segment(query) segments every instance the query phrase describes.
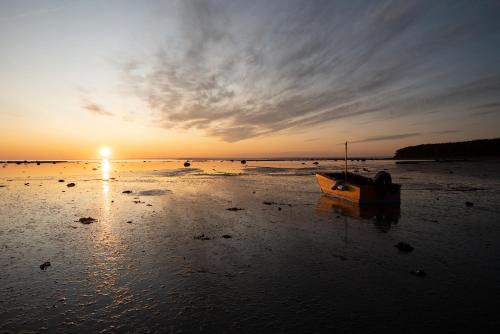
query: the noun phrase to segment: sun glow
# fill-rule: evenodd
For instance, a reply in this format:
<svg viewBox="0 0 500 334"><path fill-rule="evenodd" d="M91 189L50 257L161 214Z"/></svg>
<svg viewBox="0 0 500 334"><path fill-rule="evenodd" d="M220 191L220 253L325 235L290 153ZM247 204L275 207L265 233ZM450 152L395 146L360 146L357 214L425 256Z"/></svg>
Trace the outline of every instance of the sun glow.
<svg viewBox="0 0 500 334"><path fill-rule="evenodd" d="M110 156L111 152L110 148L108 147L101 147L99 152L100 152L101 157L104 158L108 158Z"/></svg>

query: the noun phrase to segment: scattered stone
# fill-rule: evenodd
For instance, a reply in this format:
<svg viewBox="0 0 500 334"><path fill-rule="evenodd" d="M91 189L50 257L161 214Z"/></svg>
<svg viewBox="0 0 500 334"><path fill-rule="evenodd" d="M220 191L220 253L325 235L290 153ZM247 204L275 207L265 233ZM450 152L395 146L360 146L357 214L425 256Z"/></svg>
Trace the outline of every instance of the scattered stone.
<svg viewBox="0 0 500 334"><path fill-rule="evenodd" d="M471 207L475 204L473 202L467 201L466 200L465 204L467 207Z"/></svg>
<svg viewBox="0 0 500 334"><path fill-rule="evenodd" d="M224 234L226 235L222 235L222 238L227 238L225 239L232 238L232 236L230 235Z"/></svg>
<svg viewBox="0 0 500 334"><path fill-rule="evenodd" d="M151 207L152 205L153 204L148 204L145 206Z"/></svg>
<svg viewBox="0 0 500 334"><path fill-rule="evenodd" d="M189 167L191 165L187 160L184 164L184 167Z"/></svg>
<svg viewBox="0 0 500 334"><path fill-rule="evenodd" d="M63 179L58 180L59 183L62 183L66 181Z"/></svg>
<svg viewBox="0 0 500 334"><path fill-rule="evenodd" d="M320 163L316 161L312 163L315 165L318 165Z"/></svg>
<svg viewBox="0 0 500 334"><path fill-rule="evenodd" d="M29 186L30 183L28 182L24 184L25 186Z"/></svg>
<svg viewBox="0 0 500 334"><path fill-rule="evenodd" d="M74 183L69 183L68 182L67 187L75 187L76 184Z"/></svg>
<svg viewBox="0 0 500 334"><path fill-rule="evenodd" d="M126 190L121 193L125 194L129 194L133 192L130 190Z"/></svg>
<svg viewBox="0 0 500 334"><path fill-rule="evenodd" d="M241 160L241 164L246 164L247 161L245 160Z"/></svg>
<svg viewBox="0 0 500 334"><path fill-rule="evenodd" d="M146 203L139 200L135 200L133 202L136 204Z"/></svg>
<svg viewBox="0 0 500 334"><path fill-rule="evenodd" d="M401 252L405 252L406 253L411 252L415 249L412 246L407 243L403 242L400 242L394 246Z"/></svg>
<svg viewBox="0 0 500 334"><path fill-rule="evenodd" d="M127 221L128 224L132 224L134 222L130 221Z"/></svg>
<svg viewBox="0 0 500 334"><path fill-rule="evenodd" d="M237 211L244 210L243 208L231 207L232 208L228 208L225 210L232 211Z"/></svg>
<svg viewBox="0 0 500 334"><path fill-rule="evenodd" d="M97 222L97 219L90 217L85 217L81 218L77 221L83 224L89 224Z"/></svg>
<svg viewBox="0 0 500 334"><path fill-rule="evenodd" d="M426 276L428 274L424 271L419 269L410 271L414 276L420 277L422 278Z"/></svg>
<svg viewBox="0 0 500 334"><path fill-rule="evenodd" d="M47 267L51 266L51 265L50 261L47 261L45 262L40 265L40 269L43 270L45 270Z"/></svg>
<svg viewBox="0 0 500 334"><path fill-rule="evenodd" d="M292 207L292 204L286 203L279 203L272 201L264 201L263 204L266 205L276 205L287 206Z"/></svg>
<svg viewBox="0 0 500 334"><path fill-rule="evenodd" d="M278 211L281 211L283 209L280 207L278 207Z"/></svg>
<svg viewBox="0 0 500 334"><path fill-rule="evenodd" d="M200 234L202 235L194 236L193 239L198 240L210 240L213 238L203 235L205 234Z"/></svg>

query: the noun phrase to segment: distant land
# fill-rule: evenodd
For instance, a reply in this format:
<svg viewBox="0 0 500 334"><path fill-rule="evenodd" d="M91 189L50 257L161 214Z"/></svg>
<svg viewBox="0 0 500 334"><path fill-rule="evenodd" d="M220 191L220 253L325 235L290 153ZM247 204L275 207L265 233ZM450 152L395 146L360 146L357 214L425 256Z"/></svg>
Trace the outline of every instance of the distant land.
<svg viewBox="0 0 500 334"><path fill-rule="evenodd" d="M500 157L500 138L493 139L484 139L460 142L429 144L425 144L398 149L395 154L394 159L462 159L484 157Z"/></svg>

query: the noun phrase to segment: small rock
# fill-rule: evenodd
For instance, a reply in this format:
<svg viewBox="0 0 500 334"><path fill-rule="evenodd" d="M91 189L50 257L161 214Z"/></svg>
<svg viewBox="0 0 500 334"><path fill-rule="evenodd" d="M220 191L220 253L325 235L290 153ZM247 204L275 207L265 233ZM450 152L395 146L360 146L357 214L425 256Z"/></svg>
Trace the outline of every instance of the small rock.
<svg viewBox="0 0 500 334"><path fill-rule="evenodd" d="M415 249L412 246L407 243L404 242L400 242L394 246L401 252L411 252Z"/></svg>
<svg viewBox="0 0 500 334"><path fill-rule="evenodd" d="M232 236L230 235L224 234L226 235L222 235L222 238L227 238L225 239L232 238Z"/></svg>
<svg viewBox="0 0 500 334"><path fill-rule="evenodd" d="M420 277L422 277L422 278L426 276L428 274L424 271L419 269L415 270L413 270L409 272L415 276Z"/></svg>
<svg viewBox="0 0 500 334"><path fill-rule="evenodd" d="M237 211L244 210L243 208L231 207L232 208L228 208L225 210L232 211Z"/></svg>
<svg viewBox="0 0 500 334"><path fill-rule="evenodd" d="M77 184L73 183L69 183L68 182L67 187L73 187Z"/></svg>
<svg viewBox="0 0 500 334"><path fill-rule="evenodd" d="M281 211L283 209L280 207L278 207L278 211Z"/></svg>
<svg viewBox="0 0 500 334"><path fill-rule="evenodd" d="M189 167L191 164L190 163L186 161L184 164L184 167Z"/></svg>
<svg viewBox="0 0 500 334"><path fill-rule="evenodd" d="M40 269L43 270L44 270L48 267L52 265L51 264L49 261L47 261L45 262L40 265Z"/></svg>
<svg viewBox="0 0 500 334"><path fill-rule="evenodd" d="M312 163L315 165L318 165L320 163L316 161Z"/></svg>
<svg viewBox="0 0 500 334"><path fill-rule="evenodd" d="M245 160L241 160L241 164L246 164L247 161Z"/></svg>
<svg viewBox="0 0 500 334"><path fill-rule="evenodd" d="M193 237L193 239L198 240L210 240L213 238L203 235L205 234L203 234Z"/></svg>
<svg viewBox="0 0 500 334"><path fill-rule="evenodd" d="M475 204L473 202L467 201L466 200L465 204L467 207L471 207Z"/></svg>
<svg viewBox="0 0 500 334"><path fill-rule="evenodd" d="M24 184L25 186L29 186L30 183L28 182Z"/></svg>
<svg viewBox="0 0 500 334"><path fill-rule="evenodd" d="M127 221L128 224L132 224L134 222L130 221Z"/></svg>
<svg viewBox="0 0 500 334"><path fill-rule="evenodd" d="M66 181L63 179L58 180L59 183L62 183Z"/></svg>
<svg viewBox="0 0 500 334"><path fill-rule="evenodd" d="M90 217L85 217L81 218L77 221L83 224L90 224L98 221L97 220L97 219Z"/></svg>
<svg viewBox="0 0 500 334"><path fill-rule="evenodd" d="M121 193L125 194L129 194L133 192L130 190L126 190Z"/></svg>
<svg viewBox="0 0 500 334"><path fill-rule="evenodd" d="M152 205L153 204L148 204L145 206L151 207Z"/></svg>

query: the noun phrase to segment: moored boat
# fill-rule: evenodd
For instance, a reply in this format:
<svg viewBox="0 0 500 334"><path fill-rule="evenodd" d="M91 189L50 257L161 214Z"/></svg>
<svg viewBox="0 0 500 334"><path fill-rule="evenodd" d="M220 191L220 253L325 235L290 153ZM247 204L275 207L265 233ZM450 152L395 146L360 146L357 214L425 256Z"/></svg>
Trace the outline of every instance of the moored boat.
<svg viewBox="0 0 500 334"><path fill-rule="evenodd" d="M321 189L325 194L360 204L400 204L400 185L392 183L391 177L389 173L383 171L377 173L374 179L369 178L358 174L351 173L347 173L347 179L345 172L329 173L316 173L317 181Z"/></svg>
<svg viewBox="0 0 500 334"><path fill-rule="evenodd" d="M363 204L400 204L400 193L401 185L393 183L391 176L388 172L382 171L378 172L373 179L361 175L347 172L347 143L346 141L345 169L343 172L325 173L316 173L317 181L321 189L325 194L356 203Z"/></svg>

